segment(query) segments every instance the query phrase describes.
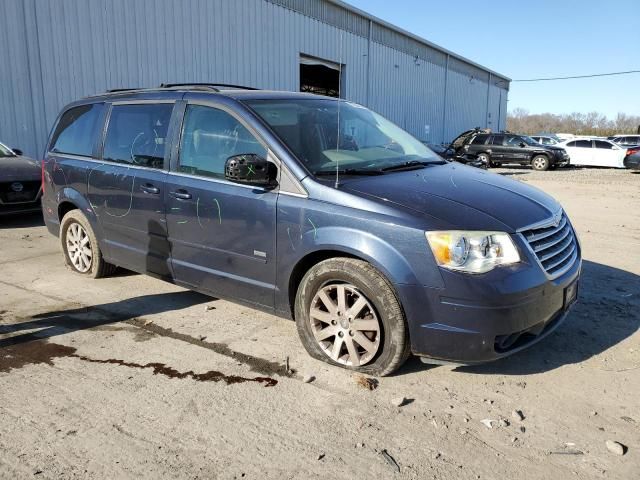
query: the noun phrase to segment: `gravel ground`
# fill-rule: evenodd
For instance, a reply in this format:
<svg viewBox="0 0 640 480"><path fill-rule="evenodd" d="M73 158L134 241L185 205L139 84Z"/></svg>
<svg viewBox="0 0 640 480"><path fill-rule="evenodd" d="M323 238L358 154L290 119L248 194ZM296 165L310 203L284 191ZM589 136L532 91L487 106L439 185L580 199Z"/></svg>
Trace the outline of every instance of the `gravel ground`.
<svg viewBox="0 0 640 480"><path fill-rule="evenodd" d="M292 322L187 291L151 278L122 271L114 277L90 282L65 269L57 240L47 233L38 216L0 222L0 478L129 478L312 479L319 478L486 479L516 478L636 479L640 472L640 177L627 171L589 169L536 172L523 168L491 170L544 189L561 201L573 221L582 242L584 262L579 301L563 326L538 345L502 361L471 368L429 367L412 358L394 377L365 379L310 359L300 344Z"/></svg>
<svg viewBox="0 0 640 480"><path fill-rule="evenodd" d="M546 183L551 182L565 182L574 184L591 185L608 185L612 184L621 185L638 186L640 181L640 172L636 171L604 168L580 168L576 167L560 168L556 170L539 172L533 170L527 166L515 167L490 169L490 171L498 173L516 179L525 181Z"/></svg>

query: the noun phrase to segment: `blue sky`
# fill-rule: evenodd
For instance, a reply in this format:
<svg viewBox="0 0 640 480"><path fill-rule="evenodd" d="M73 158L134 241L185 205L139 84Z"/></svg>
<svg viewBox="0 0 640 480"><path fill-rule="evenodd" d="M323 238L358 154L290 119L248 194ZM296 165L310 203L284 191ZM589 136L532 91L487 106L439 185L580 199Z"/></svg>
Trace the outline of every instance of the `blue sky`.
<svg viewBox="0 0 640 480"><path fill-rule="evenodd" d="M513 79L564 76L631 70L640 70L640 3L636 0L613 0L606 2L592 0L578 1L565 0L547 1L495 0L489 3L475 1L391 0L346 0L352 5ZM524 108L533 113L561 113L597 111L612 118L619 112L640 116L640 73L622 76L588 79L530 83L511 83L508 109Z"/></svg>

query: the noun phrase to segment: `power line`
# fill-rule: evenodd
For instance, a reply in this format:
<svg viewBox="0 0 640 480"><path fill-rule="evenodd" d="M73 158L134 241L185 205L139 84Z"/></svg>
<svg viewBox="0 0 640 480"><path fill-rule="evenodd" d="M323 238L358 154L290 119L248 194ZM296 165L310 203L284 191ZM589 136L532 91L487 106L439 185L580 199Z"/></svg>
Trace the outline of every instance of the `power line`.
<svg viewBox="0 0 640 480"><path fill-rule="evenodd" d="M512 82L532 82L545 81L562 80L575 79L590 78L608 76L622 75L640 73L640 70L629 70L631 71L626 71L605 73L573 76L557 77L540 78L528 79L520 79L512 80Z"/></svg>

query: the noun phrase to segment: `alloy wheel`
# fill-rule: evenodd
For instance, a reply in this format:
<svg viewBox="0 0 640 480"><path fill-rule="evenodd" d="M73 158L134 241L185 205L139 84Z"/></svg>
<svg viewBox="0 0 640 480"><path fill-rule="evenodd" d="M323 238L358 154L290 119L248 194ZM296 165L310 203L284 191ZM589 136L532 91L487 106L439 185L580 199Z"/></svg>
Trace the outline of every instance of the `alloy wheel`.
<svg viewBox="0 0 640 480"><path fill-rule="evenodd" d="M92 252L90 238L84 228L78 223L72 223L67 230L66 239L66 247L68 256L72 264L77 271L84 273L90 270L92 263Z"/></svg>
<svg viewBox="0 0 640 480"><path fill-rule="evenodd" d="M546 166L547 161L544 159L539 157L534 159L534 168L539 170L543 170Z"/></svg>
<svg viewBox="0 0 640 480"><path fill-rule="evenodd" d="M311 303L309 315L312 333L324 353L334 361L344 365L356 367L369 363L376 355L380 348L381 338L381 324L373 307L366 297L355 286L348 284L329 284L321 288L314 297Z"/></svg>

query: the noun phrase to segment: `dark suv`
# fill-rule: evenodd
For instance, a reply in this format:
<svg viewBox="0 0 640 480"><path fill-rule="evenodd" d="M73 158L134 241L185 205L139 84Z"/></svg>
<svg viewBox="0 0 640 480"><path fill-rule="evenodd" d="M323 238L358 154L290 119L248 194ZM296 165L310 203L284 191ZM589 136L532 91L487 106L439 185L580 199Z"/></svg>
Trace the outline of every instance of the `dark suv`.
<svg viewBox="0 0 640 480"><path fill-rule="evenodd" d="M465 132L458 137L452 142L456 159L469 160L477 160L488 166L495 167L505 164L513 163L517 164L530 165L536 170L545 170L556 167L569 165L570 161L569 156L563 148L550 145L543 145L527 136L508 133L492 133L486 130L476 129Z"/></svg>
<svg viewBox="0 0 640 480"><path fill-rule="evenodd" d="M576 297L581 265L580 245L567 216L555 200L531 186L481 170L442 160L418 140L374 112L347 101L299 93L259 91L211 85L177 86L110 93L80 100L65 107L54 126L43 160L43 210L48 231L59 237L67 266L79 274L94 278L111 273L116 265L295 320L303 344L311 355L326 362L371 374L386 375L400 366L411 352L431 362L477 363L504 357L537 341L559 326Z"/></svg>

